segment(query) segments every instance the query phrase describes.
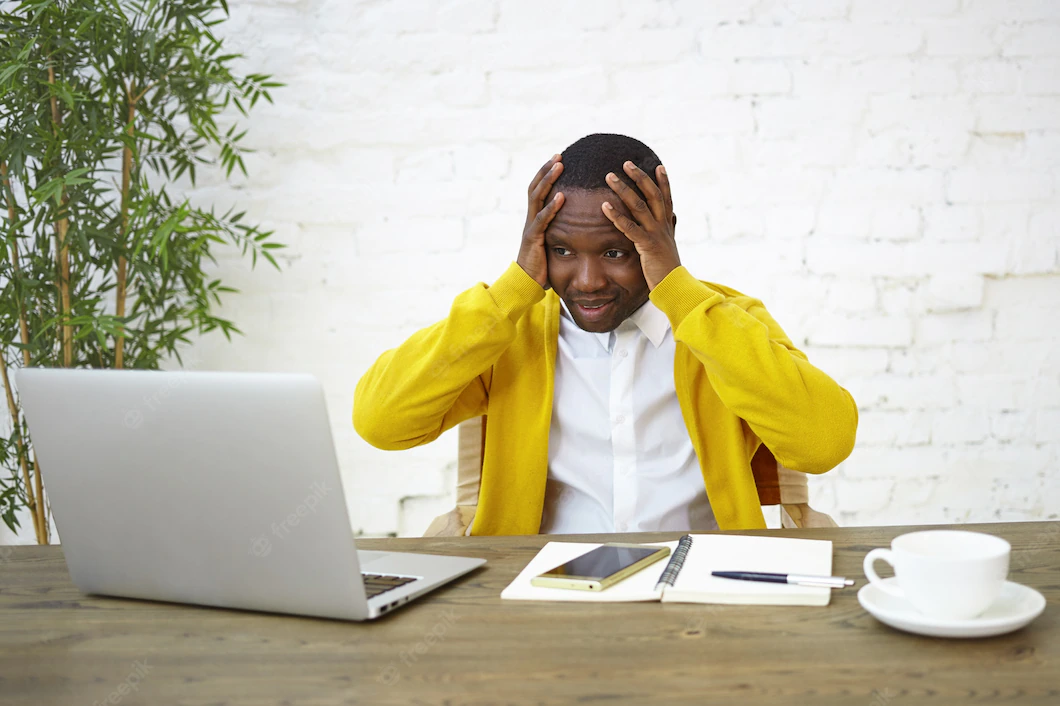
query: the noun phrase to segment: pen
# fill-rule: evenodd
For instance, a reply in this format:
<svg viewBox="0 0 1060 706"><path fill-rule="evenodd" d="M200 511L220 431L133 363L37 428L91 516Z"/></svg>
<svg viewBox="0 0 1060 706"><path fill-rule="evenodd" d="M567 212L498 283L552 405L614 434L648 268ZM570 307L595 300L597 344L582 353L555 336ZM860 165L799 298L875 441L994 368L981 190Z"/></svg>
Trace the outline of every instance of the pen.
<svg viewBox="0 0 1060 706"><path fill-rule="evenodd" d="M812 586L834 588L840 588L854 585L854 580L843 577L772 573L735 571L711 571L712 576L741 580L781 583L805 586Z"/></svg>

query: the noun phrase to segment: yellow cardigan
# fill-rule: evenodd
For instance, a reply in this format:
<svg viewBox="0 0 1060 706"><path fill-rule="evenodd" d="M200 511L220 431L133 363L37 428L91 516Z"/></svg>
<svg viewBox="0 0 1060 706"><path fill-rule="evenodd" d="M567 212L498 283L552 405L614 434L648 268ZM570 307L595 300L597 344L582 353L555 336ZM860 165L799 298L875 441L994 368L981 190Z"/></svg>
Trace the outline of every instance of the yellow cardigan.
<svg viewBox="0 0 1060 706"><path fill-rule="evenodd" d="M472 535L515 535L539 532L548 468L548 447L560 310L559 296L543 289L514 262L493 285L479 284L456 297L448 318L418 332L400 346L384 353L359 381L355 391L353 422L358 433L370 444L388 450L406 449L430 442L446 430L471 417L488 414L478 506L472 526ZM827 472L850 454L854 445L858 416L852 395L805 359L759 301L725 287L697 280L682 266L670 273L650 294L651 300L668 316L675 338L674 384L685 423L700 463L707 495L721 530L766 527L749 461L763 442L779 462L790 469L811 473Z"/></svg>

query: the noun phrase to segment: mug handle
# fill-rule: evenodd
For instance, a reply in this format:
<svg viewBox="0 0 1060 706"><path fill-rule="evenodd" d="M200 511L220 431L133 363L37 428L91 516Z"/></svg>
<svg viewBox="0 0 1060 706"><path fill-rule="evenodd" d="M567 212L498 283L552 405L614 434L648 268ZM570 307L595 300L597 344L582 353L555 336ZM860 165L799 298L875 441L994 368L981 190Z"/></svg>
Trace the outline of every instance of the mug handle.
<svg viewBox="0 0 1060 706"><path fill-rule="evenodd" d="M877 548L870 551L866 556L863 563L864 573L871 583L875 584L878 589L892 596L905 599L905 592L898 586L892 586L883 582L874 569L874 564L876 560L882 560L894 567L893 554L890 549L881 548Z"/></svg>

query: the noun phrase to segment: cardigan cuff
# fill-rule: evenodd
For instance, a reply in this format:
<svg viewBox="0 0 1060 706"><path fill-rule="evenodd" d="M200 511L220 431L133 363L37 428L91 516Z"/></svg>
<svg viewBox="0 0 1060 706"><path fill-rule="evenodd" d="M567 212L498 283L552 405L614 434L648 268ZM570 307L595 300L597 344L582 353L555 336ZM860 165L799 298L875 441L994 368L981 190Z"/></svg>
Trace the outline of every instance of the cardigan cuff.
<svg viewBox="0 0 1060 706"><path fill-rule="evenodd" d="M684 266L679 266L670 272L650 293L649 298L669 319L672 330L676 332L682 322L695 309L706 304L705 310L724 300L723 295L692 276Z"/></svg>
<svg viewBox="0 0 1060 706"><path fill-rule="evenodd" d="M500 309L513 321L517 321L531 306L545 298L545 290L516 263L512 262L508 268L493 284L488 287L488 292Z"/></svg>

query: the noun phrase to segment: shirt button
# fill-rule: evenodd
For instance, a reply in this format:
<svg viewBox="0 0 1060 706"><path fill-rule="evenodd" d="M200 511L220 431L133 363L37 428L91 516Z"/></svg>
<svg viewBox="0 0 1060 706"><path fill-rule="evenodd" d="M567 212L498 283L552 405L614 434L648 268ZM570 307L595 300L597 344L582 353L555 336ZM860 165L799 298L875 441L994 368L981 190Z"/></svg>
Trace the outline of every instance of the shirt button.
<svg viewBox="0 0 1060 706"><path fill-rule="evenodd" d="M620 424L624 423L625 419L624 415L620 415L615 419L615 423L620 425Z"/></svg>
<svg viewBox="0 0 1060 706"><path fill-rule="evenodd" d="M619 358L623 358L627 357L628 353L628 351L624 349L619 352Z"/></svg>

